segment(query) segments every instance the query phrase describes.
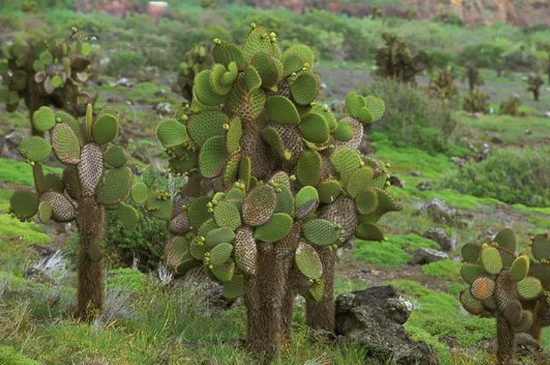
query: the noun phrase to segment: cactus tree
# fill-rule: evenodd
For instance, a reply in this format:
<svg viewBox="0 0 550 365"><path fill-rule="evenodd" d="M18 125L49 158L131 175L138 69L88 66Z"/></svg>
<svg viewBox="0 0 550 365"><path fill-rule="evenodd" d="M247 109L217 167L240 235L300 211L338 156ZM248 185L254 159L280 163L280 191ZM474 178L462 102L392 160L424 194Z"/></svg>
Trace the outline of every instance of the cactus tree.
<svg viewBox="0 0 550 365"><path fill-rule="evenodd" d="M533 93L533 97L535 101L538 101L539 99L540 92L540 88L544 83L543 79L541 75L536 73L531 73L528 77L528 86L527 91L529 91Z"/></svg>
<svg viewBox="0 0 550 365"><path fill-rule="evenodd" d="M281 53L274 33L252 23L252 28L241 45L216 39L212 52L214 65L196 75L190 108L175 119L160 121L156 135L168 153L171 173L188 175L189 179L167 225L174 236L166 245L167 264L181 274L193 267L203 265L211 277L224 284L224 294L231 299L243 295L247 311L247 347L254 352L273 356L284 335L289 335L294 293L296 289L311 300L332 299L332 270L334 249L354 235L364 239L382 239L382 234L375 223L383 213L398 208L385 190L387 182L386 167L361 155L357 149L363 135L363 124L378 120L384 112L384 102L374 97L364 97L351 93L345 101L352 116L339 120L326 108L315 102L320 83L319 76L313 71L314 55L305 45L295 45ZM164 204L154 197L150 204L152 209ZM319 252L326 252L329 257L326 261Z"/></svg>
<svg viewBox="0 0 550 365"><path fill-rule="evenodd" d="M478 87L484 85L484 81L479 71L475 66L473 63L468 63L468 64L464 72L462 80L466 80L468 84L469 91L472 92Z"/></svg>
<svg viewBox="0 0 550 365"><path fill-rule="evenodd" d="M68 114L63 112L55 112L47 107L40 107L33 115L33 128L42 133L49 133L48 139L35 135L22 140L19 149L20 153L33 167L35 182L35 191L21 190L14 193L10 199L10 212L21 220L29 220L36 215L43 222L50 220L57 222L76 222L80 241L80 250L78 258L78 278L77 315L85 320L90 314L101 312L103 303L103 270L102 261L103 253L102 242L105 231L105 209L116 209L120 220L129 226L135 225L138 218L136 210L124 202L130 194L132 183L132 170L126 165L127 157L124 150L113 142L117 135L118 127L118 120L114 115L103 113L93 119L91 106L89 103L85 123L80 123ZM52 151L59 162L65 166L61 175L53 174L43 175L41 165L49 160ZM136 200L143 199L138 192Z"/></svg>
<svg viewBox="0 0 550 365"><path fill-rule="evenodd" d="M550 242L547 235L539 235L534 238L531 246L532 258L524 254L516 255L516 239L514 233L507 228L498 233L492 242L480 245L473 243L464 245L462 249L462 255L465 262L461 269L461 275L469 286L460 295L460 300L465 309L472 314L495 317L497 321L497 339L498 343L497 358L500 364L508 365L513 363L515 333L522 332L530 332L537 341L540 336L540 327L548 325L548 304L546 300L546 292L550 287L550 266L547 261L550 257Z"/></svg>

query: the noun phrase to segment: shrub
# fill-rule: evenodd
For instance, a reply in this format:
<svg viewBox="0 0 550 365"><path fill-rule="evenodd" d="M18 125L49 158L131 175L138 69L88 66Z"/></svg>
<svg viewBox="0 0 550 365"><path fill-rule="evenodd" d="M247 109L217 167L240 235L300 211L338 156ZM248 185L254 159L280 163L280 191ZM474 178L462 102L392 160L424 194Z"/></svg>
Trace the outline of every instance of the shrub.
<svg viewBox="0 0 550 365"><path fill-rule="evenodd" d="M122 76L131 77L137 76L139 70L145 66L147 59L142 53L133 51L124 51L112 53L105 69L105 74L118 77Z"/></svg>
<svg viewBox="0 0 550 365"><path fill-rule="evenodd" d="M451 113L451 109L441 101L430 98L421 91L409 86L403 85L394 80L382 79L364 89L363 93L376 95L383 99L387 106L385 115L378 123L373 126L373 130L380 130L386 132L393 144L400 147L409 146L419 147L430 152L445 152L449 149L450 137L456 126L456 121Z"/></svg>
<svg viewBox="0 0 550 365"><path fill-rule="evenodd" d="M500 114L504 114L513 116L517 116L520 114L519 109L522 103L518 95L513 95L507 99L503 100L500 105L499 112Z"/></svg>
<svg viewBox="0 0 550 365"><path fill-rule="evenodd" d="M488 105L489 97L483 93L477 88L465 95L462 106L465 111L472 113L482 113L487 114L489 110L489 103Z"/></svg>
<svg viewBox="0 0 550 365"><path fill-rule="evenodd" d="M480 197L495 198L510 204L517 203L533 206L548 206L550 202L550 171L548 167L550 163L550 148L537 149L525 148L521 149L498 150L494 152L485 160L479 163L469 162L459 171L443 180L443 185L457 190L463 193Z"/></svg>

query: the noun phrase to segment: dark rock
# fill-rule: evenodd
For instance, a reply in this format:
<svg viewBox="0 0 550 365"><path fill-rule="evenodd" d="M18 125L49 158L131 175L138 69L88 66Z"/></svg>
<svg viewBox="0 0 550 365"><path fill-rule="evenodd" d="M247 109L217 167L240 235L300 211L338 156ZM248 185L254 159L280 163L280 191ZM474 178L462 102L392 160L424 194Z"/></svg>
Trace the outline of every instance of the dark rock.
<svg viewBox="0 0 550 365"><path fill-rule="evenodd" d="M421 173L417 171L413 171L409 174L412 176L418 177L421 176Z"/></svg>
<svg viewBox="0 0 550 365"><path fill-rule="evenodd" d="M447 251L454 250L456 247L456 240L448 236L444 229L439 227L431 227L422 234L421 236L437 242L442 250Z"/></svg>
<svg viewBox="0 0 550 365"><path fill-rule="evenodd" d="M420 248L415 251L411 260L409 260L409 264L416 265L423 265L438 261L450 258L445 252L439 250L426 248Z"/></svg>
<svg viewBox="0 0 550 365"><path fill-rule="evenodd" d="M460 345L457 339L453 337L446 335L440 335L438 338L439 341L446 344L448 347L453 348L459 348Z"/></svg>
<svg viewBox="0 0 550 365"><path fill-rule="evenodd" d="M494 136L493 138L492 136L491 142L496 144L500 144L504 142L498 137Z"/></svg>
<svg viewBox="0 0 550 365"><path fill-rule="evenodd" d="M423 181L416 185L418 190L423 191L432 190L433 188L430 182L428 181Z"/></svg>
<svg viewBox="0 0 550 365"><path fill-rule="evenodd" d="M412 340L402 325L407 321L412 309L412 304L397 293L392 286L381 286L339 295L336 300L336 333L345 337L344 341L352 342L364 347L370 364L386 364L388 359L392 359L392 363L403 365L424 364L428 365L439 364L437 354L433 348L425 343Z"/></svg>
<svg viewBox="0 0 550 365"><path fill-rule="evenodd" d="M401 188L405 187L404 186L404 183L396 176L395 175L391 175L388 180L389 181L391 186L395 186Z"/></svg>
<svg viewBox="0 0 550 365"><path fill-rule="evenodd" d="M516 348L516 356L522 358L527 358L533 362L521 362L524 364L550 364L550 354L547 353L538 341L537 341L530 335L526 333L518 333L515 338Z"/></svg>
<svg viewBox="0 0 550 365"><path fill-rule="evenodd" d="M452 162L460 167L462 167L466 164L467 160L467 159L459 157L451 157L451 162Z"/></svg>
<svg viewBox="0 0 550 365"><path fill-rule="evenodd" d="M0 136L0 156L5 158L14 159L20 158L20 153L19 155L18 148L19 144L22 139L22 135L16 131L12 130L4 136Z"/></svg>

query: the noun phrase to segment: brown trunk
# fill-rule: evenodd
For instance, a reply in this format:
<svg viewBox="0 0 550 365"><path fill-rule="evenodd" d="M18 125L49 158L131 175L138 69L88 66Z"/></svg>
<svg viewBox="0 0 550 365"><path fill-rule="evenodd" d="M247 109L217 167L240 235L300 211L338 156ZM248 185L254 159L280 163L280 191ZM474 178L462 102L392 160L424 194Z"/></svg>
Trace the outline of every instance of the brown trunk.
<svg viewBox="0 0 550 365"><path fill-rule="evenodd" d="M321 247L315 247L323 265L323 272L322 279L324 282L323 296L318 302L306 295L306 321L307 325L314 329L323 331L334 332L335 328L335 320L333 294L334 286L334 268L336 257L336 251Z"/></svg>
<svg viewBox="0 0 550 365"><path fill-rule="evenodd" d="M497 339L498 343L497 352L497 358L499 365L513 365L514 345L514 333L511 325L501 314L497 314Z"/></svg>
<svg viewBox="0 0 550 365"><path fill-rule="evenodd" d="M533 91L534 101L539 101L539 91L538 89L534 89Z"/></svg>
<svg viewBox="0 0 550 365"><path fill-rule="evenodd" d="M294 297L295 293L292 284L287 285L282 304L281 317L281 323L282 341L286 344L290 344L292 339L292 323L294 311Z"/></svg>
<svg viewBox="0 0 550 365"><path fill-rule="evenodd" d="M103 207L95 199L95 197L86 197L79 200L77 223L80 236L80 247L78 261L78 279L77 308L76 315L81 319L85 320L102 312L103 308L103 258L93 260L90 255L90 248L92 244L97 243L101 244L105 231L105 212Z"/></svg>
<svg viewBox="0 0 550 365"><path fill-rule="evenodd" d="M257 264L256 275L247 279L245 287L244 299L247 310L247 328L246 345L249 350L263 358L264 362L268 362L274 357L281 342L282 316L283 298L285 294L285 277L283 267L274 246L266 243L258 243Z"/></svg>

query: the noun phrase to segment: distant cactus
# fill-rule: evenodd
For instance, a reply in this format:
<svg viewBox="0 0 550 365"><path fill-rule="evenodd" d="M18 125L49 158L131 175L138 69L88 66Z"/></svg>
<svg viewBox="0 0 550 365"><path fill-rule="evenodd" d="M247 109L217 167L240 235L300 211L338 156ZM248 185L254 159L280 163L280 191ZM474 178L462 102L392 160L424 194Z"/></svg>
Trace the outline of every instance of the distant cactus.
<svg viewBox="0 0 550 365"><path fill-rule="evenodd" d="M475 66L473 63L469 63L466 68L463 75L462 80L466 80L468 84L469 91L472 92L478 87L484 85L484 81L479 71Z"/></svg>
<svg viewBox="0 0 550 365"><path fill-rule="evenodd" d="M439 71L437 78L431 79L428 88L428 93L432 96L443 100L447 102L450 101L455 101L458 97L458 89L454 82L455 77L451 65Z"/></svg>
<svg viewBox="0 0 550 365"><path fill-rule="evenodd" d="M211 45L204 43L200 43L196 45L185 54L183 60L180 64L178 75L178 80L177 82L181 90L182 96L188 101L192 101L192 96L193 82L196 75L201 71L208 69L212 66L211 53Z"/></svg>
<svg viewBox="0 0 550 365"><path fill-rule="evenodd" d="M518 116L520 115L519 108L520 107L522 103L518 95L517 96L516 94L511 96L507 99L501 101L500 108L500 114L504 114L514 116Z"/></svg>
<svg viewBox="0 0 550 365"><path fill-rule="evenodd" d="M400 40L397 36L385 32L382 36L385 43L383 47L379 48L375 57L377 68L376 75L381 77L392 78L404 83L415 83L415 75L420 72L431 67L431 61L428 55L423 50L414 56L406 44Z"/></svg>
<svg viewBox="0 0 550 365"><path fill-rule="evenodd" d="M87 104L95 102L95 98L85 92L82 86L89 79L89 72L91 45L85 42L70 42L39 37L32 37L27 39L16 39L12 45L4 47L4 59L0 60L0 71L3 81L3 85L0 89L0 102L6 103L6 109L11 112L16 110L21 100L23 100L29 111L30 118L42 106L53 105L75 116L85 115Z"/></svg>
<svg viewBox="0 0 550 365"><path fill-rule="evenodd" d="M363 136L363 125L381 119L385 106L380 99L349 93L345 103L351 116L338 120L327 108L315 102L320 86L319 76L313 71L314 55L305 45L295 45L281 53L274 33L252 23L252 28L242 45L216 39L212 52L215 65L195 76L191 107L177 119L162 120L157 127L157 137L168 153L171 173L188 175L189 180L176 204L167 227L175 235L166 246L166 263L179 274L202 264L211 277L223 283L225 296L233 299L243 294L247 311L247 347L254 352L273 356L284 336L289 336L295 290L307 297L308 304L317 299L324 310L323 317L314 317L317 307L308 305L308 323L333 330L334 314L332 298L334 250L354 235L365 240L381 240L384 236L375 223L385 212L400 209L385 189L387 185L386 166L364 157L357 150ZM150 206L167 204L165 210L170 214L173 205L152 200Z"/></svg>
<svg viewBox="0 0 550 365"><path fill-rule="evenodd" d="M102 242L105 230L105 210L116 210L120 220L129 227L135 225L138 219L136 209L124 203L132 191L132 171L126 164L128 159L124 150L113 142L118 134L118 119L111 114L103 113L94 118L92 114L92 106L88 104L85 123L81 123L65 112L55 112L47 107L40 107L33 115L33 127L41 133L49 132L49 139L36 135L21 140L19 148L20 153L33 167L35 191L23 190L16 191L12 196L10 202L10 212L21 220L29 220L36 215L43 222L51 220L58 222L76 222L80 240L80 250L78 260L78 286L77 315L84 319L93 314L100 313L103 305L103 251ZM53 174L43 175L42 164L48 161L52 151L59 162L65 166L62 175ZM131 196L136 200L143 200L138 190L142 187L138 183Z"/></svg>
<svg viewBox="0 0 550 365"><path fill-rule="evenodd" d="M550 289L550 266L548 262L550 255L550 242L547 235L539 235L534 238L531 247L533 259L524 254L520 255L516 254L516 239L514 233L507 228L498 233L492 242L483 244L470 243L463 246L462 253L464 263L461 269L461 275L469 286L460 295L460 300L465 309L472 314L483 316L494 316L497 321L497 337L498 343L497 358L500 364L507 365L513 363L515 333L522 332L529 332L538 340L540 336L540 327L549 325L548 316L549 308L545 298L546 290Z"/></svg>
<svg viewBox="0 0 550 365"><path fill-rule="evenodd" d="M540 88L544 83L543 79L541 75L536 73L531 73L528 77L527 81L528 85L527 91L529 91L533 93L533 97L535 101L538 101L539 99L540 92Z"/></svg>
<svg viewBox="0 0 550 365"><path fill-rule="evenodd" d="M468 92L463 99L463 103L462 105L464 110L471 113L480 113L487 114L489 111L489 107L488 100L489 102L489 97L477 88L473 89L475 90Z"/></svg>

